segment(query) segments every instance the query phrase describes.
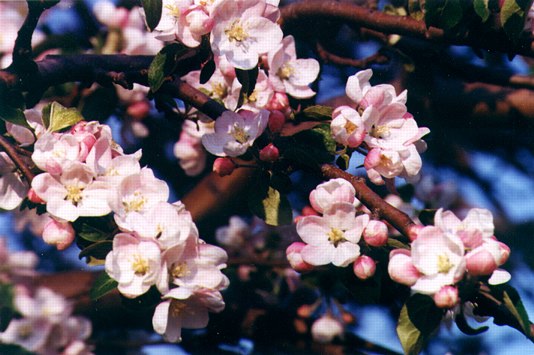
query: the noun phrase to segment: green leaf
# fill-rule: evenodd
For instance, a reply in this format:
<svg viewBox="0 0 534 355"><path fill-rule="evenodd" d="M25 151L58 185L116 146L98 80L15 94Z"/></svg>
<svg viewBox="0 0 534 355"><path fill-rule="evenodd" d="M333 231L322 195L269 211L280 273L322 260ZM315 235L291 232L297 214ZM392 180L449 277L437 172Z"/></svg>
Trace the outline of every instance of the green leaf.
<svg viewBox="0 0 534 355"><path fill-rule="evenodd" d="M488 326L484 326L477 328L473 328L468 324L464 314L462 313L458 313L455 318L455 322L460 330L461 331L465 334L470 335L477 335L482 333L488 330L489 328Z"/></svg>
<svg viewBox="0 0 534 355"><path fill-rule="evenodd" d="M434 217L437 211L436 209L425 209L420 212L418 217L422 224L426 226L429 225L433 225L434 223Z"/></svg>
<svg viewBox="0 0 534 355"><path fill-rule="evenodd" d="M14 298L13 290L13 286L10 284L5 284L1 283L0 286L0 332L3 332L8 326L15 313L13 302L13 296Z"/></svg>
<svg viewBox="0 0 534 355"><path fill-rule="evenodd" d="M420 294L413 294L407 301L403 307L400 314L397 327L397 333L405 353L409 355L419 354L431 335L439 326L443 315L443 311L436 307L432 298L428 296Z"/></svg>
<svg viewBox="0 0 534 355"><path fill-rule="evenodd" d="M250 95L254 92L254 90L259 72L258 66L252 69L248 70L235 69L237 80L241 83L242 87L240 91L237 107L241 107L245 100L248 100Z"/></svg>
<svg viewBox="0 0 534 355"><path fill-rule="evenodd" d="M82 223L81 225L77 226L76 227L77 234L79 237L91 242L98 242L104 240L106 240L109 234L101 230L86 223Z"/></svg>
<svg viewBox="0 0 534 355"><path fill-rule="evenodd" d="M80 112L75 108L67 108L56 102L52 102L52 103L45 106L42 111L43 122L45 126L49 132L55 132L71 126L75 124L84 119Z"/></svg>
<svg viewBox="0 0 534 355"><path fill-rule="evenodd" d="M474 8L476 14L481 18L482 22L486 22L488 19L490 15L489 4L489 0L473 0L473 4Z"/></svg>
<svg viewBox="0 0 534 355"><path fill-rule="evenodd" d="M148 72L148 80L150 88L153 92L158 91L164 82L166 77L170 75L174 72L176 65L176 61L178 57L188 50L184 45L177 43L173 43L162 48L158 54L154 58L150 65Z"/></svg>
<svg viewBox="0 0 534 355"><path fill-rule="evenodd" d="M390 247L392 247L394 249L409 249L409 247L408 245L403 243L397 239L392 238L388 238L387 242L387 246Z"/></svg>
<svg viewBox="0 0 534 355"><path fill-rule="evenodd" d="M118 285L117 281L113 280L105 271L96 278L90 291L90 297L92 301L96 300L100 298L106 294L114 290Z"/></svg>
<svg viewBox="0 0 534 355"><path fill-rule="evenodd" d="M348 169L350 161L350 156L347 154L342 154L337 158L336 163L340 169L344 170Z"/></svg>
<svg viewBox="0 0 534 355"><path fill-rule="evenodd" d="M428 27L433 26L439 27L445 30L449 30L459 24L463 16L463 9L461 4L461 0L434 0L425 2L425 22Z"/></svg>
<svg viewBox="0 0 534 355"><path fill-rule="evenodd" d="M505 0L501 8L500 15L500 20L503 28L505 32L512 41L517 41L521 35L523 31L528 12L528 10L531 6L533 2L532 0Z"/></svg>
<svg viewBox="0 0 534 355"><path fill-rule="evenodd" d="M268 185L269 181L268 177L262 176L257 179L257 183L252 185L248 195L248 204L250 209L255 215L264 220L266 224L275 226L282 225L291 224L292 220L292 209L286 196Z"/></svg>
<svg viewBox="0 0 534 355"><path fill-rule="evenodd" d="M323 125L315 127L311 131L319 136L323 143L324 147L328 153L333 154L335 154L337 145L333 137L331 132L330 125L323 124Z"/></svg>
<svg viewBox="0 0 534 355"><path fill-rule="evenodd" d="M4 121L8 122L31 129L33 132L33 129L29 125L22 110L20 109L14 108L4 104L0 103L0 119L4 120Z"/></svg>
<svg viewBox="0 0 534 355"><path fill-rule="evenodd" d="M494 290L498 290L499 293L502 292L502 299L503 303L506 308L513 316L518 322L521 328L522 333L530 338L532 337L529 318L525 308L523 304L517 291L511 286L507 284L500 285L491 287L492 295Z"/></svg>
<svg viewBox="0 0 534 355"><path fill-rule="evenodd" d="M162 12L162 0L142 0L142 6L145 12L146 17L146 21L149 28L152 32L156 28L161 18Z"/></svg>
<svg viewBox="0 0 534 355"><path fill-rule="evenodd" d="M331 120L332 118L333 107L318 105L316 105L305 108L303 111L303 115L304 113L305 117L310 118L316 120Z"/></svg>
<svg viewBox="0 0 534 355"><path fill-rule="evenodd" d="M216 69L216 65L214 59L210 58L207 62L203 64L201 69L200 76L200 84L204 84L209 81Z"/></svg>
<svg viewBox="0 0 534 355"><path fill-rule="evenodd" d="M12 344L0 344L0 354L9 355L35 355L35 353L30 352L18 345Z"/></svg>
<svg viewBox="0 0 534 355"><path fill-rule="evenodd" d="M107 254L112 250L112 241L108 240L100 241L90 245L81 250L79 254L79 258L88 257L90 256L94 258L102 260L106 258Z"/></svg>

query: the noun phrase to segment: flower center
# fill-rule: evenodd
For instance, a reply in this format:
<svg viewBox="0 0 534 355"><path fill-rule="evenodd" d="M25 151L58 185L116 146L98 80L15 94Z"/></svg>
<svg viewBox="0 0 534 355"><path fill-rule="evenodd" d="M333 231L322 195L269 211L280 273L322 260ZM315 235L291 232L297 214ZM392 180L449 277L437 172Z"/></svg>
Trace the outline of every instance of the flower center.
<svg viewBox="0 0 534 355"><path fill-rule="evenodd" d="M149 264L147 260L139 255L140 254L135 254L133 258L132 267L132 268L134 272L137 276L144 276L149 270Z"/></svg>
<svg viewBox="0 0 534 355"><path fill-rule="evenodd" d="M440 254L439 256L438 254L438 262L437 260L438 267L438 272L441 273L448 273L453 266L454 266L450 261L449 257L448 256L444 254Z"/></svg>
<svg viewBox="0 0 534 355"><path fill-rule="evenodd" d="M142 194L138 191L136 191L133 195L129 196L123 200L122 204L126 212L131 212L133 211L138 212L142 210L146 202L146 198L142 196Z"/></svg>
<svg viewBox="0 0 534 355"><path fill-rule="evenodd" d="M174 265L171 271L171 276L174 278L181 278L189 274L189 271L186 263L182 263L180 264Z"/></svg>
<svg viewBox="0 0 534 355"><path fill-rule="evenodd" d="M218 98L223 99L227 96L228 92L227 87L221 83L214 83L216 84L212 84L212 92L214 96Z"/></svg>
<svg viewBox="0 0 534 355"><path fill-rule="evenodd" d="M371 130L370 134L372 137L382 139L388 136L389 134L389 129L388 127L384 125L378 126L373 125Z"/></svg>
<svg viewBox="0 0 534 355"><path fill-rule="evenodd" d="M336 247L342 242L346 240L343 231L337 228L331 228L330 232L328 232L328 240Z"/></svg>
<svg viewBox="0 0 534 355"><path fill-rule="evenodd" d="M17 334L19 338L23 340L29 338L31 335L33 331L33 328L31 324L24 324L20 326L19 326L17 330Z"/></svg>
<svg viewBox="0 0 534 355"><path fill-rule="evenodd" d="M245 131L245 130L236 123L234 123L232 130L232 135L236 141L242 144L248 141L249 137L250 137Z"/></svg>
<svg viewBox="0 0 534 355"><path fill-rule="evenodd" d="M76 205L82 200L83 196L82 197L82 192L84 188L76 185L68 185L70 186L66 186L67 193L65 197L65 200L69 200L72 204Z"/></svg>
<svg viewBox="0 0 534 355"><path fill-rule="evenodd" d="M348 120L347 120L344 126L345 129L348 134L351 134L359 127L356 125L352 122Z"/></svg>
<svg viewBox="0 0 534 355"><path fill-rule="evenodd" d="M294 73L294 69L291 65L287 64L284 64L283 66L278 69L277 74L281 80L288 80L293 73Z"/></svg>
<svg viewBox="0 0 534 355"><path fill-rule="evenodd" d="M180 17L180 13L181 13L179 8L175 5L169 5L171 4L167 5L164 7L168 10L168 14L173 17L178 18Z"/></svg>
<svg viewBox="0 0 534 355"><path fill-rule="evenodd" d="M236 41L237 42L242 42L246 40L249 36L249 35L239 19L233 21L231 25L227 28L224 31L228 38L230 42Z"/></svg>

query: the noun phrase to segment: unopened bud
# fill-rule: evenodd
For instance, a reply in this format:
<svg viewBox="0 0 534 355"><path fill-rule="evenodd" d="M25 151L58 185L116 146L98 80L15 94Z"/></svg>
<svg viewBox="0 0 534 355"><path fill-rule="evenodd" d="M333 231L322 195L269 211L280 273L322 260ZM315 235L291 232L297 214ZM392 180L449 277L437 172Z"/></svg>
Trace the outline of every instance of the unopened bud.
<svg viewBox="0 0 534 355"><path fill-rule="evenodd" d="M433 298L435 303L437 307L442 308L453 308L459 301L458 289L453 286L448 285L443 287L436 293L435 293Z"/></svg>
<svg viewBox="0 0 534 355"><path fill-rule="evenodd" d="M235 163L230 159L228 158L216 158L213 164L213 171L217 173L220 177L225 176L232 174L236 167Z"/></svg>
<svg viewBox="0 0 534 355"><path fill-rule="evenodd" d="M328 343L332 341L335 337L342 337L344 329L343 324L338 320L328 315L325 315L314 322L311 329L312 336L314 341L321 343Z"/></svg>
<svg viewBox="0 0 534 355"><path fill-rule="evenodd" d="M361 255L355 260L353 267L354 274L361 280L365 280L371 277L375 274L376 268L376 264L374 260L370 257L365 255Z"/></svg>
<svg viewBox="0 0 534 355"><path fill-rule="evenodd" d="M375 220L371 220L366 227L363 232L363 236L366 243L371 246L375 247L379 247L383 246L387 243L388 237L388 228L386 224L381 221Z"/></svg>
<svg viewBox="0 0 534 355"><path fill-rule="evenodd" d="M286 94L281 92L275 92L272 97L268 104L265 107L266 109L271 110L281 110L279 111L286 110L289 106L289 100Z"/></svg>
<svg viewBox="0 0 534 355"><path fill-rule="evenodd" d="M288 260L290 264L293 269L299 272L303 272L312 270L313 266L305 262L302 257L301 253L302 249L307 245L301 242L293 242L286 250L286 255Z"/></svg>
<svg viewBox="0 0 534 355"><path fill-rule="evenodd" d="M271 143L260 150L259 154L260 160L267 162L274 162L278 160L280 155L279 150L276 146Z"/></svg>
<svg viewBox="0 0 534 355"><path fill-rule="evenodd" d="M63 250L70 246L74 240L75 236L75 232L72 226L69 222L62 222L52 219L45 225L43 232L42 239L48 244L53 245L59 250Z"/></svg>
<svg viewBox="0 0 534 355"><path fill-rule="evenodd" d="M46 202L40 198L37 194L33 188L30 188L27 194L28 200L36 204L43 204Z"/></svg>
<svg viewBox="0 0 534 355"><path fill-rule="evenodd" d="M269 116L268 123L269 130L273 133L279 133L282 129L284 125L286 120L285 116L281 111L277 110L272 110Z"/></svg>

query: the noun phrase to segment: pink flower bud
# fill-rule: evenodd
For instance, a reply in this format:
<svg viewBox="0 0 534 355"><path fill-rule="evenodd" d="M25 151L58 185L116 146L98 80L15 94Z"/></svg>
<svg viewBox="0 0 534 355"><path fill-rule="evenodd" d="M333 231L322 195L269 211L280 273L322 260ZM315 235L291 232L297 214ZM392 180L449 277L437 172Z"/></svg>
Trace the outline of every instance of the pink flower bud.
<svg viewBox="0 0 534 355"><path fill-rule="evenodd" d="M371 220L366 227L363 232L363 236L366 243L371 246L375 247L379 247L383 246L387 243L388 237L388 228L386 224L381 221L377 220Z"/></svg>
<svg viewBox="0 0 534 355"><path fill-rule="evenodd" d="M268 104L265 107L266 109L271 110L278 110L282 111L289 107L289 100L286 94L282 92L275 92L272 97Z"/></svg>
<svg viewBox="0 0 534 355"><path fill-rule="evenodd" d="M127 114L132 117L132 118L137 120L141 120L148 116L148 115L150 111L150 103L147 101L137 101L128 106L127 110Z"/></svg>
<svg viewBox="0 0 534 355"><path fill-rule="evenodd" d="M365 280L371 277L375 274L376 268L376 264L374 260L370 257L365 255L361 255L355 260L353 267L354 274L361 280Z"/></svg>
<svg viewBox="0 0 534 355"><path fill-rule="evenodd" d="M510 253L511 252L509 247L505 244L501 242L498 242L499 248L500 256L497 261L497 263L499 266L504 264L508 260Z"/></svg>
<svg viewBox="0 0 534 355"><path fill-rule="evenodd" d="M304 206L301 212L301 215L304 216L309 216L318 215L320 214L316 211L310 206Z"/></svg>
<svg viewBox="0 0 534 355"><path fill-rule="evenodd" d="M411 256L409 251L404 249L394 249L390 254L390 260L388 266L388 272L391 279L396 282L404 285L411 286L415 284L421 275L417 269L412 262Z"/></svg>
<svg viewBox="0 0 534 355"><path fill-rule="evenodd" d="M433 298L435 303L437 307L442 308L453 308L459 301L458 289L453 286L448 285L443 287L436 293L435 293Z"/></svg>
<svg viewBox="0 0 534 355"><path fill-rule="evenodd" d="M284 115L281 111L277 110L274 110L270 113L268 123L269 130L273 133L279 133L282 129L286 121L286 119Z"/></svg>
<svg viewBox="0 0 534 355"><path fill-rule="evenodd" d="M301 251L307 244L300 242L293 242L286 250L286 256L290 264L293 269L299 272L304 272L312 270L313 266L305 262L302 258Z"/></svg>
<svg viewBox="0 0 534 355"><path fill-rule="evenodd" d="M262 149L260 150L259 154L260 160L267 162L273 162L277 161L280 155L279 150L274 144L270 143Z"/></svg>
<svg viewBox="0 0 534 355"><path fill-rule="evenodd" d="M498 266L497 261L493 254L487 249L483 245L470 252L466 256L466 267L469 273L473 275L489 275L493 273Z"/></svg>
<svg viewBox="0 0 534 355"><path fill-rule="evenodd" d="M216 158L213 164L213 171L217 173L220 177L225 176L232 174L236 167L235 163L230 159L228 158Z"/></svg>
<svg viewBox="0 0 534 355"><path fill-rule="evenodd" d="M36 204L43 204L46 202L43 200L38 196L33 188L30 188L27 194L28 200Z"/></svg>
<svg viewBox="0 0 534 355"><path fill-rule="evenodd" d="M52 219L45 225L43 232L42 237L44 241L48 244L53 245L59 250L63 250L70 246L74 240L75 236L75 232L72 226L69 222L62 222Z"/></svg>

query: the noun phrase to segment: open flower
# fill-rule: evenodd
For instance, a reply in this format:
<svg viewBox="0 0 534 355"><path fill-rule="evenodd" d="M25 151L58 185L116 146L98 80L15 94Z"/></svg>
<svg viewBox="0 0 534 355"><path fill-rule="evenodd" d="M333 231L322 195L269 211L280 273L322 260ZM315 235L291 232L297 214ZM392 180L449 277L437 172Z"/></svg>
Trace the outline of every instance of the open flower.
<svg viewBox="0 0 534 355"><path fill-rule="evenodd" d="M267 126L270 111L262 110L256 114L250 111L243 110L237 113L226 111L215 121L215 132L211 134L207 134L202 137L202 142L207 151L218 156L227 156L236 157L245 153L249 147L253 144L255 139L261 135Z"/></svg>
<svg viewBox="0 0 534 355"><path fill-rule="evenodd" d="M341 178L336 178L320 184L313 190L310 193L309 199L312 207L318 212L323 213L332 207L335 203L344 202L352 204L360 203L355 197L355 189L349 182Z"/></svg>
<svg viewBox="0 0 534 355"><path fill-rule="evenodd" d="M369 216L365 214L356 217L354 204L343 202L333 204L322 216L307 216L300 219L297 224L297 232L304 242L308 244L301 251L302 259L307 263L313 265L324 265L332 263L336 266L345 267L357 259L360 254L359 242L363 231L369 220Z"/></svg>

